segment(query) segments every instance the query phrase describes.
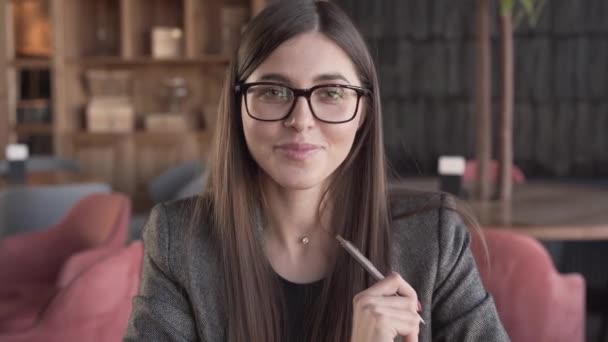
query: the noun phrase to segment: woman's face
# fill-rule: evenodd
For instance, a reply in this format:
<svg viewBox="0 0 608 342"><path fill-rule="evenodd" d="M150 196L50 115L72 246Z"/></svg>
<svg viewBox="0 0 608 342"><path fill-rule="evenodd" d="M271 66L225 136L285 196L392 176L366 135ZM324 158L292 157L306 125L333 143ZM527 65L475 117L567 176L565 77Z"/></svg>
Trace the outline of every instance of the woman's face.
<svg viewBox="0 0 608 342"><path fill-rule="evenodd" d="M345 159L352 147L355 135L363 119L363 111L365 96L361 98L356 115L353 120L344 123L334 124L319 121L313 115L304 97L296 97L295 104L290 115L285 120L268 122L255 120L246 113L245 101L241 101L242 120L247 146L255 161L274 182L285 189L308 189L323 185ZM259 82L273 82L296 88L308 88L323 84L339 84L361 86L354 66L345 52L323 34L315 32L298 35L282 44L247 78L246 83ZM279 96L274 89L262 94L251 91L248 99L255 97L262 100ZM326 98L333 98L336 94L328 92L321 95L321 99ZM256 110L250 100L248 102L250 110Z"/></svg>

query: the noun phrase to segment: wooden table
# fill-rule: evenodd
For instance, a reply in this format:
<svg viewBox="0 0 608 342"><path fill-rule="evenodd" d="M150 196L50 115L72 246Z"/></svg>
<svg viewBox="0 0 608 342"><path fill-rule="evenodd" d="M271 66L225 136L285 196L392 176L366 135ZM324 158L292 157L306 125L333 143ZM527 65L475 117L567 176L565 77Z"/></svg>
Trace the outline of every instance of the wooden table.
<svg viewBox="0 0 608 342"><path fill-rule="evenodd" d="M35 186L60 185L90 183L97 183L103 181L84 173L69 171L33 171L27 173L26 179L23 184L17 184L13 183L5 176L0 176L0 190L2 190L17 186Z"/></svg>
<svg viewBox="0 0 608 342"><path fill-rule="evenodd" d="M463 205L471 210L484 228L508 229L522 232L543 240L608 240L608 189L595 188L588 185L581 185L543 181L532 181L525 184L514 185L512 201L506 203L498 201L482 202L471 200L464 200ZM404 186L419 190L436 191L440 188L438 179L414 179L402 180Z"/></svg>

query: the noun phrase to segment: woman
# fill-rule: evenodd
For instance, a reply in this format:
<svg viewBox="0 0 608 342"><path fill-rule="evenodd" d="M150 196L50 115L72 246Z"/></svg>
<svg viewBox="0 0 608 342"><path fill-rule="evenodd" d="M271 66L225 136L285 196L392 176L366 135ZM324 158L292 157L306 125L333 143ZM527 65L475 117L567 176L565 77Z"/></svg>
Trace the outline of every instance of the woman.
<svg viewBox="0 0 608 342"><path fill-rule="evenodd" d="M379 89L373 62L363 40L349 19L333 4L325 2L280 2L268 7L248 25L230 69L221 100L208 190L198 198L156 206L144 230L145 257L140 294L133 300L133 311L125 341L169 340L174 341L391 341L402 336L405 341L508 341L492 301L482 286L470 251L468 232L457 214L446 208L445 199L437 195L394 192L389 200L384 154ZM357 246L387 278L376 283L336 242L337 233ZM419 324L421 315L427 325Z"/></svg>

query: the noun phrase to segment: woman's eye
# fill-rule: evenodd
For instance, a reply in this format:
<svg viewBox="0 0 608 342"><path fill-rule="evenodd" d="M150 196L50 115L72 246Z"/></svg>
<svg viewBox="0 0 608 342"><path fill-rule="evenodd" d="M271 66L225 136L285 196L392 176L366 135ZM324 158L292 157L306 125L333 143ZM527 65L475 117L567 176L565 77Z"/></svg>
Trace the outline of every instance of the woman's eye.
<svg viewBox="0 0 608 342"><path fill-rule="evenodd" d="M321 94L323 98L334 100L338 100L343 98L344 94L342 90L338 88L334 88L330 89L324 89Z"/></svg>
<svg viewBox="0 0 608 342"><path fill-rule="evenodd" d="M285 88L268 88L262 90L259 95L263 98L278 99L284 99L289 97L289 95Z"/></svg>

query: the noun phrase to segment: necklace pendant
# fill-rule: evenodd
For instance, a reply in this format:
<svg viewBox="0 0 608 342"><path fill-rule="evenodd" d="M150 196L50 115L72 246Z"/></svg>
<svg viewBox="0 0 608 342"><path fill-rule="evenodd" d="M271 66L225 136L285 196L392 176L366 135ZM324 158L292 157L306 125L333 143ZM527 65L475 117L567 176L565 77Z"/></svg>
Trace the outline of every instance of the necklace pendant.
<svg viewBox="0 0 608 342"><path fill-rule="evenodd" d="M305 245L308 244L310 240L309 239L307 236L305 236L301 238L300 242Z"/></svg>

